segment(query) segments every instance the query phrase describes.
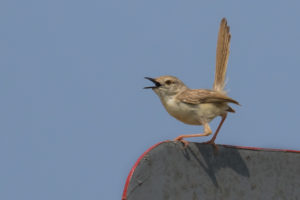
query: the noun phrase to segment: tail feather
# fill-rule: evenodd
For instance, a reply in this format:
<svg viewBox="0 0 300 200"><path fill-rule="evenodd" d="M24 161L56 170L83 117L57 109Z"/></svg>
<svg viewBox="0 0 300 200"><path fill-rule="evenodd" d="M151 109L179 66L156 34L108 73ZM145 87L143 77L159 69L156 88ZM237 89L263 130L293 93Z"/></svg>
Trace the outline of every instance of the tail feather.
<svg viewBox="0 0 300 200"><path fill-rule="evenodd" d="M217 91L225 93L224 89L225 85L226 72L229 55L230 49L229 51L230 45L230 41L231 37L230 32L230 28L227 24L227 19L223 18L220 24L220 29L219 29L217 45L216 56L216 61L215 78L213 88L216 92Z"/></svg>

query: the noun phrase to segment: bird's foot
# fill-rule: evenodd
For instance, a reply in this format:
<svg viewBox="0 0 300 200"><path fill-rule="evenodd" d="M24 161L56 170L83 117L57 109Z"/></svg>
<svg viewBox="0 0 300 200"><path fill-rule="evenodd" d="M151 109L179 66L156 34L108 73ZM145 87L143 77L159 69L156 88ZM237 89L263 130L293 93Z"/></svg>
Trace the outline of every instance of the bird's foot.
<svg viewBox="0 0 300 200"><path fill-rule="evenodd" d="M182 136L179 136L175 138L174 141L179 141L183 143L185 149L188 145L189 143L189 142L185 140L184 140Z"/></svg>
<svg viewBox="0 0 300 200"><path fill-rule="evenodd" d="M203 144L209 144L213 145L215 151L218 152L218 147L215 143L214 140L210 140L206 142L203 142Z"/></svg>
<svg viewBox="0 0 300 200"><path fill-rule="evenodd" d="M206 142L203 142L203 144L209 144L216 145L214 141L215 140L210 140Z"/></svg>

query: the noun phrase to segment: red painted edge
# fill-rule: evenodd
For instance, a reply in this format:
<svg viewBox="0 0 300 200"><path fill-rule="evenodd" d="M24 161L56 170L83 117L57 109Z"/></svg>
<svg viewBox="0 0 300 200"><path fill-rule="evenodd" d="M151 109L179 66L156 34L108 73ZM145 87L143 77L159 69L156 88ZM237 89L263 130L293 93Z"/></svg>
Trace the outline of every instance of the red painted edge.
<svg viewBox="0 0 300 200"><path fill-rule="evenodd" d="M152 146L143 153L138 159L131 169L126 180L123 192L122 199L122 200L126 200L127 198L127 191L130 181L135 170L138 165L143 157L150 151L159 145L166 142L169 142L169 140L165 141L163 141L156 144ZM285 152L300 153L300 151L296 150L280 149L265 148L255 147L239 146L220 144L216 144L227 148L245 149L252 150L257 150L272 151Z"/></svg>
<svg viewBox="0 0 300 200"><path fill-rule="evenodd" d="M299 153L300 153L300 151L298 150L282 149L265 148L258 147L254 147L240 146L229 145L221 144L216 144L224 147L233 148L241 149L256 150L271 151L284 152Z"/></svg>
<svg viewBox="0 0 300 200"><path fill-rule="evenodd" d="M140 162L143 157L150 151L159 145L166 142L170 142L168 141L162 141L164 142L160 142L152 146L148 149L141 155L133 166L129 173L127 178L125 184L122 197L122 200L126 200L127 198L127 191L129 184L129 183L136 168Z"/></svg>

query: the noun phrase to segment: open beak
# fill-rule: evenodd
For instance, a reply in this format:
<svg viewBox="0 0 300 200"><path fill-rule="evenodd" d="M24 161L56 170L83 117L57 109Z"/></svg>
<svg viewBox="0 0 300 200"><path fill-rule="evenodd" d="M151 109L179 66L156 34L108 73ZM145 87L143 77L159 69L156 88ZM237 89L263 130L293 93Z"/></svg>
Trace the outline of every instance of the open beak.
<svg viewBox="0 0 300 200"><path fill-rule="evenodd" d="M144 78L147 79L154 83L156 85L154 86L144 87L144 89L154 89L160 87L161 85L159 82L152 78L146 77Z"/></svg>

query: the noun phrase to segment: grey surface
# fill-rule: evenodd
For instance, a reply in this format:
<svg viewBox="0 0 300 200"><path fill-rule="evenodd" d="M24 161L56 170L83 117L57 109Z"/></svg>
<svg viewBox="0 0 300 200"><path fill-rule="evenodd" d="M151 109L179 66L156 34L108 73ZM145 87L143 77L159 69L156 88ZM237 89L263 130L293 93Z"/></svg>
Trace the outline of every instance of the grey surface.
<svg viewBox="0 0 300 200"><path fill-rule="evenodd" d="M161 144L145 155L136 168L128 187L127 196L127 200L196 200L200 199L211 200L220 199L225 200L246 199L279 200L283 199L290 200L295 200L300 199L300 153L242 149L230 147L219 146L217 154L211 145L192 143L185 150L181 143L167 142Z"/></svg>

